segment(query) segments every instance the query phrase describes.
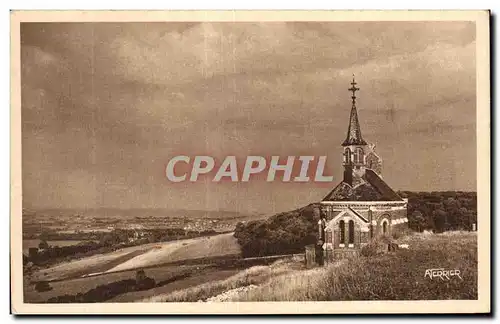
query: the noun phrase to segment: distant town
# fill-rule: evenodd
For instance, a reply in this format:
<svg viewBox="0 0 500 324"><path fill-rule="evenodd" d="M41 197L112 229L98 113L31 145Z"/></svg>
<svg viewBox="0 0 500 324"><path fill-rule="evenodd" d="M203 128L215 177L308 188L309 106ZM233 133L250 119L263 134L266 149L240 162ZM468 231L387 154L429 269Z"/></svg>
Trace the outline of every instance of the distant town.
<svg viewBox="0 0 500 324"><path fill-rule="evenodd" d="M192 236L207 235L228 232L234 230L236 224L250 218L259 218L259 215L248 215L235 212L219 211L175 210L151 209L130 209L126 210L114 209L91 209L87 210L63 209L30 210L25 209L23 213L23 240L30 240L61 241L68 240L76 240L85 241L89 240L98 241L102 240L106 234L117 233L127 236L118 241L129 242L154 236L150 241L167 240L185 236Z"/></svg>

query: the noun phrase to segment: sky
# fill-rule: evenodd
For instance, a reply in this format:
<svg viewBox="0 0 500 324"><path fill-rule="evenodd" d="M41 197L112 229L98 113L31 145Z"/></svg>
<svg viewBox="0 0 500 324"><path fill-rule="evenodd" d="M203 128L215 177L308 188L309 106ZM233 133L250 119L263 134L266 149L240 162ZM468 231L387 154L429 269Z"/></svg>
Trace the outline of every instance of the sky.
<svg viewBox="0 0 500 324"><path fill-rule="evenodd" d="M228 210L255 213L271 213L289 210L320 200L342 179L342 142L346 136L351 105L349 87L354 73L359 87L357 107L364 140L374 144L383 161L383 179L395 190L429 191L436 190L476 190L476 98L475 25L470 22L318 22L206 23L22 23L21 28L21 89L23 206L27 208L96 208L100 207ZM196 182L170 183L165 176L165 164L176 155L211 155L219 161L232 154L243 160L249 155L278 156L327 156L327 172L335 177L333 183L281 183L255 179L246 183L214 182L207 176Z"/></svg>

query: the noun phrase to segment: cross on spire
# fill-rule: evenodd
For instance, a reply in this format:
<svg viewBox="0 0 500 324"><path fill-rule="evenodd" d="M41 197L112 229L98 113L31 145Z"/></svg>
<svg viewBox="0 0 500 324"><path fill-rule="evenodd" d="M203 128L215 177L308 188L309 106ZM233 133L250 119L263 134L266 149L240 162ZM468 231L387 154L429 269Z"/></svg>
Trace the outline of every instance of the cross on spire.
<svg viewBox="0 0 500 324"><path fill-rule="evenodd" d="M368 145L363 139L361 135L361 131L357 113L357 110L355 102L356 97L355 92L361 89L359 89L353 75L353 79L351 83L351 88L347 89L352 92L352 105L349 122L348 131L346 139L341 146L360 145Z"/></svg>
<svg viewBox="0 0 500 324"><path fill-rule="evenodd" d="M347 89L352 92L352 101L353 105L355 104L356 94L355 96L356 91L360 90L360 88L356 87L357 83L356 84L354 73L353 75L353 79L351 83L351 88Z"/></svg>

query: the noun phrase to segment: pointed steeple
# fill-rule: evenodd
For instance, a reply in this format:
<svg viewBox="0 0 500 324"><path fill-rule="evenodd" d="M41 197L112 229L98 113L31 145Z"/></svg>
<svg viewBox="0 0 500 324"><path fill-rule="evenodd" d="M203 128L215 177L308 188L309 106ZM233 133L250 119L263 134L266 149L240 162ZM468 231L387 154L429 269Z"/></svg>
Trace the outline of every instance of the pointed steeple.
<svg viewBox="0 0 500 324"><path fill-rule="evenodd" d="M360 126L357 113L356 104L356 94L355 96L356 91L360 90L357 86L356 88L357 83L356 83L353 74L353 81L351 82L351 86L348 90L352 92L352 106L350 115L350 119L348 129L346 140L343 142L342 146L357 145L368 145L362 138Z"/></svg>

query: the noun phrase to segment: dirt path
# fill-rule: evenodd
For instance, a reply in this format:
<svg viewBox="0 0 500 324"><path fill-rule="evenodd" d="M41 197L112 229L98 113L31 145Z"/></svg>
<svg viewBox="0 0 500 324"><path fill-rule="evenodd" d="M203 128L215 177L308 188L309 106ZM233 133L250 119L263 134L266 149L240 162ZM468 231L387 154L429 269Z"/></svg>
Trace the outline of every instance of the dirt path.
<svg viewBox="0 0 500 324"><path fill-rule="evenodd" d="M132 302L159 295L170 293L174 291L192 287L208 282L214 281L223 280L236 274L241 270L223 270L211 269L209 270L201 271L197 274L184 279L177 280L168 284L145 291L133 292L128 293L117 296L107 302Z"/></svg>
<svg viewBox="0 0 500 324"><path fill-rule="evenodd" d="M82 276L88 274L104 271L139 255L149 251L150 247L142 246L144 247L135 247L135 249L131 249L129 248L100 255L96 255L75 261L65 262L48 269L43 269L34 273L31 279L34 281L38 281L47 280L45 281L60 280L66 278L72 278Z"/></svg>

